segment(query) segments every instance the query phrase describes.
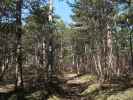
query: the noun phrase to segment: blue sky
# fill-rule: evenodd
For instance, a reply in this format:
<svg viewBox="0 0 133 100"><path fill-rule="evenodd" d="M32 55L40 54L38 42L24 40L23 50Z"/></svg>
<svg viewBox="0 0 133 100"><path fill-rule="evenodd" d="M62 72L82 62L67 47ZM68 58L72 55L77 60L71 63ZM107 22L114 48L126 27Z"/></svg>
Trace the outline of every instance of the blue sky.
<svg viewBox="0 0 133 100"><path fill-rule="evenodd" d="M69 8L69 6L66 1L67 0L62 1L58 0L53 0L53 5L55 10L55 14L61 17L62 20L64 20L65 24L68 24L72 22L72 21L71 17L70 17L72 13L71 8L70 6Z"/></svg>

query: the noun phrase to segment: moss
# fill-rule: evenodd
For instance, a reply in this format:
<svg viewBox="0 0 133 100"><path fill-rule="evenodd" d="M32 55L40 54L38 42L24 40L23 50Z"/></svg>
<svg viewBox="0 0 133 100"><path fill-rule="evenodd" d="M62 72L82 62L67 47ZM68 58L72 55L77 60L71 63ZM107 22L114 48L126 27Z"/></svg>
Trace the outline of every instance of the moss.
<svg viewBox="0 0 133 100"><path fill-rule="evenodd" d="M127 100L125 95L124 94L120 95L122 94L119 94L115 95L111 95L110 98L109 96L107 100Z"/></svg>
<svg viewBox="0 0 133 100"><path fill-rule="evenodd" d="M82 82L88 81L92 81L96 80L96 76L92 75L90 75L86 74L88 75L84 75L80 77L79 76L79 80L84 81Z"/></svg>
<svg viewBox="0 0 133 100"><path fill-rule="evenodd" d="M42 99L46 94L47 96L47 92L45 91L39 91L35 92L25 97L27 100L42 100Z"/></svg>
<svg viewBox="0 0 133 100"><path fill-rule="evenodd" d="M133 100L133 89L128 89L128 90L121 92L120 92L115 95L111 95L110 98L109 96L107 100Z"/></svg>
<svg viewBox="0 0 133 100"><path fill-rule="evenodd" d="M17 100L17 96L15 94L11 96L8 100Z"/></svg>
<svg viewBox="0 0 133 100"><path fill-rule="evenodd" d="M95 100L107 100L108 95L104 94L100 94L100 95L95 96Z"/></svg>
<svg viewBox="0 0 133 100"><path fill-rule="evenodd" d="M101 85L99 84L93 84L89 86L88 87L88 88L84 91L80 94L83 96L88 95L93 93L99 90L100 90Z"/></svg>
<svg viewBox="0 0 133 100"><path fill-rule="evenodd" d="M54 95L52 96L50 96L48 100L63 100L58 97Z"/></svg>

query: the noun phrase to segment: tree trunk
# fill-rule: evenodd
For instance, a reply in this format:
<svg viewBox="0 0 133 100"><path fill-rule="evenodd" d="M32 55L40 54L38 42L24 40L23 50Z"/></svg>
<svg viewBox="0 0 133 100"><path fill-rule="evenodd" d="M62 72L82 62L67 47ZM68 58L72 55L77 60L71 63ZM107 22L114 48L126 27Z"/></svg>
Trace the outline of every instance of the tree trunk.
<svg viewBox="0 0 133 100"><path fill-rule="evenodd" d="M53 67L55 67L54 64L54 50L55 52L54 47L54 43L53 38L54 40L53 33L53 28L51 26L53 22L52 9L53 11L52 2L53 4L52 0L49 0L49 17L48 15L49 23L49 33L47 43L47 52L46 50L47 54L47 75L48 81L52 82L51 81L51 79L55 73L53 72L55 72L55 68Z"/></svg>
<svg viewBox="0 0 133 100"><path fill-rule="evenodd" d="M79 69L79 59L80 59L78 55L76 58L76 64L77 74L80 74Z"/></svg>
<svg viewBox="0 0 133 100"><path fill-rule="evenodd" d="M132 43L132 30L129 35L130 35L130 39L129 37L130 41L130 47L131 59L131 65L132 63L131 68L131 73L133 70L133 52L132 48L133 50Z"/></svg>
<svg viewBox="0 0 133 100"><path fill-rule="evenodd" d="M64 71L63 60L63 34L62 32L61 42L60 55L59 59L60 57L60 59L59 72L61 72L61 70Z"/></svg>
<svg viewBox="0 0 133 100"><path fill-rule="evenodd" d="M17 45L17 59L16 74L16 79L17 77L16 84L17 89L19 86L19 88L23 88L23 83L22 70L22 66L23 62L22 57L22 25L21 18L21 14L22 10L21 12L23 0L16 0L16 27L17 27L16 31Z"/></svg>
<svg viewBox="0 0 133 100"><path fill-rule="evenodd" d="M106 60L105 64L106 62L105 67L105 80L108 80L106 81L110 80L111 76L112 76L113 64L113 59L112 55L113 57L112 50L112 34L111 29L109 25L107 25L107 29L108 29L106 36Z"/></svg>

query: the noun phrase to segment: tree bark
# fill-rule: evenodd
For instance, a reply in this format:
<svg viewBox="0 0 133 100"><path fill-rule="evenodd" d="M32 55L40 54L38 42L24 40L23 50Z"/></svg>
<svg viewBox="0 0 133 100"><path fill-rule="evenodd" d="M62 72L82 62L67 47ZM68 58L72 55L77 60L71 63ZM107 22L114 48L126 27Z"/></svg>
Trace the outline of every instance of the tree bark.
<svg viewBox="0 0 133 100"><path fill-rule="evenodd" d="M112 50L112 34L111 29L109 25L107 25L107 29L106 40L106 60L105 64L106 62L105 67L105 80L108 80L106 81L110 80L110 79L112 75L113 65L113 59L112 55L113 57Z"/></svg>
<svg viewBox="0 0 133 100"><path fill-rule="evenodd" d="M130 47L131 59L131 65L132 63L131 70L132 73L133 69L133 53L132 40L132 30L129 35L130 35L130 39L129 37L130 41Z"/></svg>
<svg viewBox="0 0 133 100"><path fill-rule="evenodd" d="M16 29L17 27L16 31L17 45L17 58L16 73L16 79L17 77L16 84L17 89L19 86L19 88L23 88L23 83L22 68L23 61L22 58L22 24L21 20L22 6L23 0L16 0Z"/></svg>

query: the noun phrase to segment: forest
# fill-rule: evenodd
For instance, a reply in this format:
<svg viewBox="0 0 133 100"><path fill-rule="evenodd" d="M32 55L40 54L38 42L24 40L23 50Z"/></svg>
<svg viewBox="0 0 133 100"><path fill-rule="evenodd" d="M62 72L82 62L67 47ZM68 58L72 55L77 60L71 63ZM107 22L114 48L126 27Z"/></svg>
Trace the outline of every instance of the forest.
<svg viewBox="0 0 133 100"><path fill-rule="evenodd" d="M0 0L0 100L133 100L133 0L54 0ZM70 16L72 20L72 22L68 24L57 14L55 12L55 7L53 5L53 1L58 3L61 2L66 2L71 9L72 13Z"/></svg>

